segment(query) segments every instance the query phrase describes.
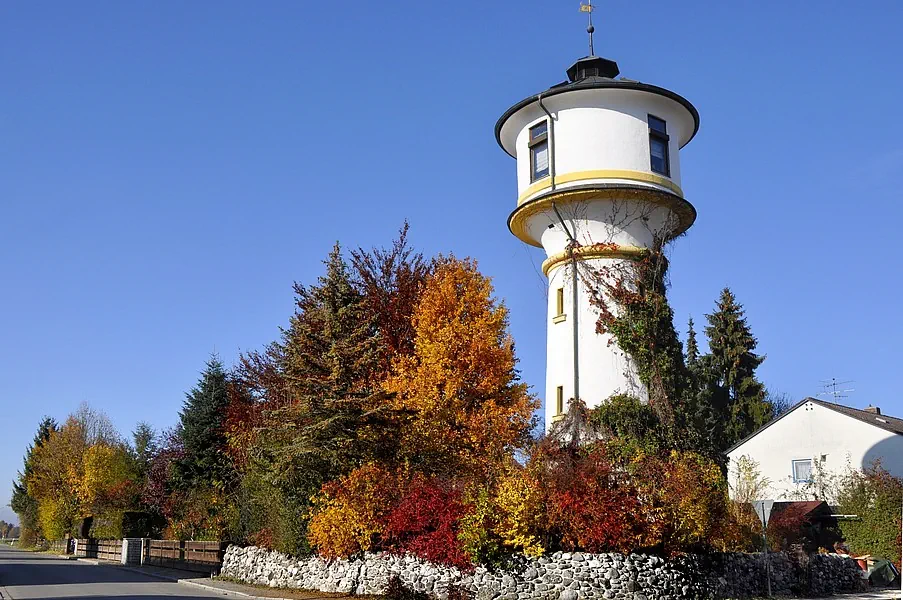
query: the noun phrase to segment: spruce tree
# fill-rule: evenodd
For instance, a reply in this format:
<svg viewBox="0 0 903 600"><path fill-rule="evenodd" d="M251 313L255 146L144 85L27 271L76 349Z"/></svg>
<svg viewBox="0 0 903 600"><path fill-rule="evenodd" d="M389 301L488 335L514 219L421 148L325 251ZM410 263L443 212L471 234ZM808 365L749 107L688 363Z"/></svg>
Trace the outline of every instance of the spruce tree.
<svg viewBox="0 0 903 600"><path fill-rule="evenodd" d="M696 333L694 326L694 322L691 316L688 321L688 330L685 357L687 367L692 370L696 367L699 359L699 351Z"/></svg>
<svg viewBox="0 0 903 600"><path fill-rule="evenodd" d="M755 371L765 358L754 353L757 343L746 321L743 308L728 287L721 294L715 312L706 316L708 323L705 332L708 339L710 353L706 358L705 371L710 383L722 388L727 401L727 421L724 426L726 447L745 437L769 421L773 417L771 406L765 399L765 386L757 379Z"/></svg>
<svg viewBox="0 0 903 600"><path fill-rule="evenodd" d="M324 482L346 473L369 459L391 453L393 436L389 428L387 404L379 388L377 375L381 361L381 336L373 313L368 309L363 296L353 285L339 246L337 243L325 262L326 272L314 286L295 285L297 308L280 343L270 350L271 355L278 356L281 371L286 380L286 405L272 412L265 430L265 458L279 478L281 487L304 501Z"/></svg>
<svg viewBox="0 0 903 600"><path fill-rule="evenodd" d="M138 423L132 435L133 441L130 449L130 453L135 464L139 476L143 478L153 458L156 454L158 450L158 438L156 433L151 425L143 421Z"/></svg>
<svg viewBox="0 0 903 600"><path fill-rule="evenodd" d="M187 489L200 485L228 482L231 474L231 468L224 451L226 441L223 428L228 403L227 386L227 376L222 363L214 354L207 362L199 381L191 391L187 393L180 415L180 422L177 428L177 436L184 454L180 459L174 462L174 479L177 486Z"/></svg>
<svg viewBox="0 0 903 600"><path fill-rule="evenodd" d="M723 464L721 452L724 448L724 424L727 418L726 408L727 402L722 390L712 376L709 368L710 356L700 356L694 322L691 317L688 322L688 327L685 359L689 375L689 380L685 398L687 416L686 421L687 435L691 438L693 449Z"/></svg>

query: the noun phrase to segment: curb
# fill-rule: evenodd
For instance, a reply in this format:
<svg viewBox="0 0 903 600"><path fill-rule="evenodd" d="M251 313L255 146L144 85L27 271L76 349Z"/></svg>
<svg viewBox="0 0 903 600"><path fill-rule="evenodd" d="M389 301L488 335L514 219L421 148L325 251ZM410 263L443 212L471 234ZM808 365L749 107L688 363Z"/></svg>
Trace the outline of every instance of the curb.
<svg viewBox="0 0 903 600"><path fill-rule="evenodd" d="M199 582L194 580L180 579L177 582L181 584L190 585L217 592L227 595L234 595L255 600L294 600L287 598L257 596L243 592L228 590Z"/></svg>

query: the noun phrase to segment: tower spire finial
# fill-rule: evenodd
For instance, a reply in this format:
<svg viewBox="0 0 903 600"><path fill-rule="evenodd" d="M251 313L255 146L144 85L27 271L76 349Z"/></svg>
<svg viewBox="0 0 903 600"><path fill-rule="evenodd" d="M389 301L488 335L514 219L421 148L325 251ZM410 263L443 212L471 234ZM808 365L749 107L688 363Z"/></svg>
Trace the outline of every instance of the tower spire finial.
<svg viewBox="0 0 903 600"><path fill-rule="evenodd" d="M592 15L594 8L591 0L587 0L586 4L580 4L580 12L586 12L588 15L588 25L586 29L589 36L589 55L594 57L593 35L595 31L592 20Z"/></svg>

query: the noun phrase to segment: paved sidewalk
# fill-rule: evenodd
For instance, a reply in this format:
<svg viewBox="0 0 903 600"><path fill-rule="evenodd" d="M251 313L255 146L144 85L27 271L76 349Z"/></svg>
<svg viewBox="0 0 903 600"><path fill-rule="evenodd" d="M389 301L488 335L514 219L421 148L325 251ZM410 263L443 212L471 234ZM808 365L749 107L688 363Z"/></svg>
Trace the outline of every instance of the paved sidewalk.
<svg viewBox="0 0 903 600"><path fill-rule="evenodd" d="M860 593L838 594L832 597L837 600L901 600L901 592L899 588L879 588ZM817 599L807 599L810 600L819 600Z"/></svg>

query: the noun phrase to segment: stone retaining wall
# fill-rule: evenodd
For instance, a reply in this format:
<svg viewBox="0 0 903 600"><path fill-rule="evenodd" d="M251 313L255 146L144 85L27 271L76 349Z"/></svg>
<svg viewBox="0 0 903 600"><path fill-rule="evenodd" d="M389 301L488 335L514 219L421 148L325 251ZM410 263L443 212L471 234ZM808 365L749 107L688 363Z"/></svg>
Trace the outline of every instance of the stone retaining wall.
<svg viewBox="0 0 903 600"><path fill-rule="evenodd" d="M318 557L297 558L255 547L232 546L226 551L221 574L250 583L331 592L378 594L384 592L390 579L397 576L410 588L444 599L450 586L456 586L468 591L479 600L523 600L532 599L565 600L591 599L620 600L690 600L720 598L745 598L765 595L764 557L760 554L732 554L692 555L672 560L646 555L556 553L536 559L518 557L508 570L490 571L481 567L470 573L425 562L414 557L385 554L367 554L357 559L327 561ZM858 566L851 558L834 555L816 555L794 562L785 553L770 554L772 592L777 595L799 594L812 596L862 590Z"/></svg>

